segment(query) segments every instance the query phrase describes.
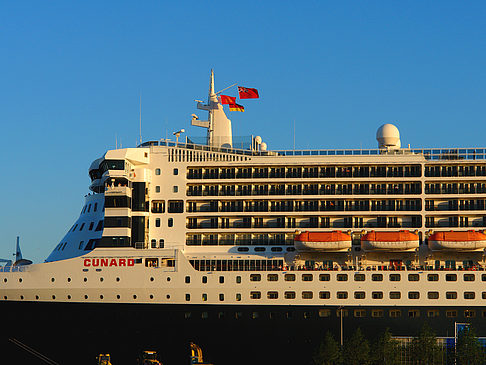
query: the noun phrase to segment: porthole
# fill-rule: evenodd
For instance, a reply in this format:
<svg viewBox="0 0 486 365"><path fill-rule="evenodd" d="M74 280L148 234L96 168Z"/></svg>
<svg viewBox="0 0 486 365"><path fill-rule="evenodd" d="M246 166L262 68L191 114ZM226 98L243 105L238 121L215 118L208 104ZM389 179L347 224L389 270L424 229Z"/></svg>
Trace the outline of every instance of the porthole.
<svg viewBox="0 0 486 365"><path fill-rule="evenodd" d="M170 299L170 295L169 294L165 297L168 299Z"/></svg>
<svg viewBox="0 0 486 365"><path fill-rule="evenodd" d="M89 281L88 280L85 276L84 281L85 282Z"/></svg>
<svg viewBox="0 0 486 365"><path fill-rule="evenodd" d="M7 300L7 296L4 296L4 299Z"/></svg>
<svg viewBox="0 0 486 365"><path fill-rule="evenodd" d="M70 300L71 299L71 295L67 295L67 299Z"/></svg>
<svg viewBox="0 0 486 365"><path fill-rule="evenodd" d="M153 282L154 280L153 276L152 278L151 276L150 281Z"/></svg>
<svg viewBox="0 0 486 365"><path fill-rule="evenodd" d="M37 294L35 297L36 300L39 300L39 296Z"/></svg>
<svg viewBox="0 0 486 365"><path fill-rule="evenodd" d="M20 299L23 300L24 298L23 294L22 296L21 294Z"/></svg>
<svg viewBox="0 0 486 365"><path fill-rule="evenodd" d="M100 282L103 282L104 280L104 278L102 277L100 277Z"/></svg>
<svg viewBox="0 0 486 365"><path fill-rule="evenodd" d="M117 276L116 281L119 282L120 280L119 276L118 278Z"/></svg>
<svg viewBox="0 0 486 365"><path fill-rule="evenodd" d="M71 278L68 277L67 280L67 282L71 282Z"/></svg>
<svg viewBox="0 0 486 365"><path fill-rule="evenodd" d="M22 278L19 278L19 282L22 283Z"/></svg>
<svg viewBox="0 0 486 365"><path fill-rule="evenodd" d="M4 278L4 282L6 283L7 282L7 278Z"/></svg>
<svg viewBox="0 0 486 365"><path fill-rule="evenodd" d="M51 278L51 282L54 282L55 280L55 278Z"/></svg>
<svg viewBox="0 0 486 365"><path fill-rule="evenodd" d="M103 299L104 298L103 295L100 295L100 299Z"/></svg>
<svg viewBox="0 0 486 365"><path fill-rule="evenodd" d="M54 295L52 295L52 299L55 300L56 298L56 296Z"/></svg>
<svg viewBox="0 0 486 365"><path fill-rule="evenodd" d="M151 299L155 298L154 297L151 293L150 298Z"/></svg>
<svg viewBox="0 0 486 365"><path fill-rule="evenodd" d="M137 299L137 295L133 295L133 299Z"/></svg>
<svg viewBox="0 0 486 365"><path fill-rule="evenodd" d="M120 295L117 295L117 299L120 299L121 298Z"/></svg>
<svg viewBox="0 0 486 365"><path fill-rule="evenodd" d="M167 281L170 282L171 280L171 278L169 277L167 277Z"/></svg>
<svg viewBox="0 0 486 365"><path fill-rule="evenodd" d="M87 299L88 299L88 295L85 295L84 298Z"/></svg>

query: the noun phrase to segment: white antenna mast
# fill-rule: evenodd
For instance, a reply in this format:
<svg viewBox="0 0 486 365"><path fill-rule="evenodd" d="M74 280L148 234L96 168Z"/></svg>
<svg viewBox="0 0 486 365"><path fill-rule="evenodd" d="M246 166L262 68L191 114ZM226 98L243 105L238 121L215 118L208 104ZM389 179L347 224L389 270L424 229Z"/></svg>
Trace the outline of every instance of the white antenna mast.
<svg viewBox="0 0 486 365"><path fill-rule="evenodd" d="M118 149L117 136L117 134L115 134L115 149Z"/></svg>
<svg viewBox="0 0 486 365"><path fill-rule="evenodd" d="M139 132L140 144L142 144L142 105L141 90L140 92L140 98L139 115Z"/></svg>

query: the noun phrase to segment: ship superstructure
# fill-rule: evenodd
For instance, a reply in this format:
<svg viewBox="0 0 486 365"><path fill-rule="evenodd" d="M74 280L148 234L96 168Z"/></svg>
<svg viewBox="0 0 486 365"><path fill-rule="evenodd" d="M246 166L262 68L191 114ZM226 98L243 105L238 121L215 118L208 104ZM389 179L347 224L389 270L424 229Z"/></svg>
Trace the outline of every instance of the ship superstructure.
<svg viewBox="0 0 486 365"><path fill-rule="evenodd" d="M311 344L324 329L338 330L340 317L351 328L361 326L366 332L388 327L398 335L408 335L426 319L439 334L452 330L454 322L471 321L479 331L486 331L482 320L486 315L486 259L485 210L486 188L486 148L402 148L398 128L388 123L377 131L378 148L349 150L269 150L259 137L252 138L247 149L234 147L231 125L214 90L214 77L211 73L208 103L198 102L197 107L208 112L208 119L203 121L193 114L191 124L208 129L207 144L197 144L188 139L148 141L135 148L109 150L89 167L91 186L79 218L43 264L5 268L0 274L0 301L8 311L21 307L51 311L56 308L73 313L87 308L97 318L112 324L128 320L112 312L134 314L134 322L127 325L129 329L151 336L155 333L166 341L187 338L187 327L199 336L211 333L211 339L195 339L211 349L204 341L226 343L225 333L231 328L245 328L257 331L252 338L272 342ZM169 324L172 330L159 332L160 327ZM272 327L282 330L277 336L271 332ZM301 339L294 331L306 331ZM231 332L237 340L244 334Z"/></svg>

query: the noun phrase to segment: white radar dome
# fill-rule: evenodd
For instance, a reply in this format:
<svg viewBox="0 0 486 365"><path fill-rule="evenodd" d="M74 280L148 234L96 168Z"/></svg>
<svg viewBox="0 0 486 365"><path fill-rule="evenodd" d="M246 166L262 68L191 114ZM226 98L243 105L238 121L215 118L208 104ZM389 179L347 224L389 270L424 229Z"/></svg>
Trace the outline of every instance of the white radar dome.
<svg viewBox="0 0 486 365"><path fill-rule="evenodd" d="M267 144L264 142L262 142L260 146L260 150L263 151L267 151Z"/></svg>
<svg viewBox="0 0 486 365"><path fill-rule="evenodd" d="M387 123L383 125L378 129L376 134L376 138L378 142L379 148L401 148L400 134L398 129L395 125Z"/></svg>
<svg viewBox="0 0 486 365"><path fill-rule="evenodd" d="M260 136L256 136L254 139L256 144L261 144L262 142L262 137Z"/></svg>

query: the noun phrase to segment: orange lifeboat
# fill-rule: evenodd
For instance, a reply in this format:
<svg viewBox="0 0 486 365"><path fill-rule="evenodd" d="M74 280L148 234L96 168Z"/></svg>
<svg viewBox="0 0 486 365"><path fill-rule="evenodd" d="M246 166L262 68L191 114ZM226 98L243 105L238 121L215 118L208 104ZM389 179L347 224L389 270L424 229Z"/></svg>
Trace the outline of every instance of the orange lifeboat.
<svg viewBox="0 0 486 365"><path fill-rule="evenodd" d="M474 231L450 231L446 232L437 232L428 237L428 248L434 251L443 250L472 251L476 251L486 249L486 235L480 232Z"/></svg>
<svg viewBox="0 0 486 365"><path fill-rule="evenodd" d="M362 249L366 251L412 251L419 247L419 236L406 230L403 230L398 232L378 232L372 231L362 236L361 241Z"/></svg>
<svg viewBox="0 0 486 365"><path fill-rule="evenodd" d="M317 251L332 252L347 251L351 248L352 244L351 236L340 231L324 232L309 232L307 231L296 235L294 239L294 243L297 250L302 251Z"/></svg>

